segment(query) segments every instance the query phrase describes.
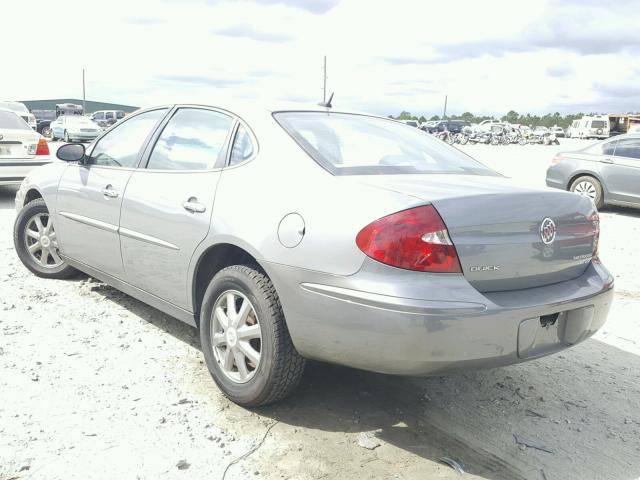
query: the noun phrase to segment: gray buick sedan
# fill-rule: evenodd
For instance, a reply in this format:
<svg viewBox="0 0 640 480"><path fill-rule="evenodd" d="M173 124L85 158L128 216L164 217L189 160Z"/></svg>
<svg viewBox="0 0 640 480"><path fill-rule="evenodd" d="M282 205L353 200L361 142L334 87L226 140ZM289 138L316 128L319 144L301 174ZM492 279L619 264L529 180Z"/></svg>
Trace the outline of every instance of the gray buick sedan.
<svg viewBox="0 0 640 480"><path fill-rule="evenodd" d="M590 198L599 209L605 205L616 205L640 208L640 134L629 134L614 137L596 143L578 151L560 153L556 155L547 171L546 182L548 186L571 191Z"/></svg>
<svg viewBox="0 0 640 480"><path fill-rule="evenodd" d="M24 181L16 197L15 248L24 265L39 277L64 279L82 271L199 329L206 364L220 389L232 400L248 407L274 402L290 394L301 378L307 358L384 373L407 375L439 374L456 370L512 364L556 352L587 339L604 324L612 301L614 279L598 259L599 219L591 199L553 189L526 189L513 186L510 181L454 148L414 128L389 119L316 107L308 110L228 109L180 103L141 110L121 121L86 148L80 144L65 145L56 152L60 161L33 170Z"/></svg>

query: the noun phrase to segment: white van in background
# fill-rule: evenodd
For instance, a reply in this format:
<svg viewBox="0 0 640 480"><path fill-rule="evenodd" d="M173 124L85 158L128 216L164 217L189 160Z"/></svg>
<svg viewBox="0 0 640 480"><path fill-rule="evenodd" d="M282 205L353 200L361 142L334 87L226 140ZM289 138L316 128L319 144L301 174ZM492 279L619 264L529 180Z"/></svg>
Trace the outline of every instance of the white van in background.
<svg viewBox="0 0 640 480"><path fill-rule="evenodd" d="M572 138L595 139L605 139L610 137L610 126L609 117L606 115L596 115L594 116L584 116L579 120L575 120L569 129L568 137Z"/></svg>

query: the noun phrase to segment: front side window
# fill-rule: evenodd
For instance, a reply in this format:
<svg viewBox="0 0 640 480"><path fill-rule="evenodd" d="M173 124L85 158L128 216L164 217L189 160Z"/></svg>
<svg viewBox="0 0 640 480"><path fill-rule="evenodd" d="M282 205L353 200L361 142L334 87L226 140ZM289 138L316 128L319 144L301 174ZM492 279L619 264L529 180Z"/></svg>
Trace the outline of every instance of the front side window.
<svg viewBox="0 0 640 480"><path fill-rule="evenodd" d="M104 118L104 112L100 112L95 114L94 119L99 120L103 120Z"/></svg>
<svg viewBox="0 0 640 480"><path fill-rule="evenodd" d="M163 130L151 154L147 167L148 169L169 170L208 170L215 167L225 154L225 144L235 120L225 114L211 110L188 108L180 108L173 116Z"/></svg>
<svg viewBox="0 0 640 480"><path fill-rule="evenodd" d="M113 112L106 112L105 114L105 118L108 120L113 119L114 117L114 116Z"/></svg>
<svg viewBox="0 0 640 480"><path fill-rule="evenodd" d="M363 115L319 112L276 112L273 117L314 160L334 175L411 174L433 173L448 174L499 175L487 167L454 148L420 130L391 120Z"/></svg>
<svg viewBox="0 0 640 480"><path fill-rule="evenodd" d="M163 118L168 109L160 109L146 112L139 114L120 124L99 140L91 153L90 163L94 165L110 166L132 168L136 166L139 152L148 136L157 123Z"/></svg>
<svg viewBox="0 0 640 480"><path fill-rule="evenodd" d="M616 147L614 155L617 157L625 157L629 158L640 159L640 138L632 138L630 139L620 139Z"/></svg>
<svg viewBox="0 0 640 480"><path fill-rule="evenodd" d="M249 134L244 126L240 125L236 134L230 158L229 165L235 165L243 162L249 159L254 154L254 148Z"/></svg>

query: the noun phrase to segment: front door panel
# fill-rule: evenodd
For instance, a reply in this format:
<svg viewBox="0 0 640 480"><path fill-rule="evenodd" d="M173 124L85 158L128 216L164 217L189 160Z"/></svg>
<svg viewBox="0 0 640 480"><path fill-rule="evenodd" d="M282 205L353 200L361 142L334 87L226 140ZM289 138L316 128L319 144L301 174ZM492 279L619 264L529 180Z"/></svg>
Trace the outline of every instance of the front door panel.
<svg viewBox="0 0 640 480"><path fill-rule="evenodd" d="M120 212L124 190L133 170L106 167L77 165L71 164L65 171L61 179L58 190L56 221L56 230L63 255L119 278L123 278L123 271L118 234L118 228Z"/></svg>

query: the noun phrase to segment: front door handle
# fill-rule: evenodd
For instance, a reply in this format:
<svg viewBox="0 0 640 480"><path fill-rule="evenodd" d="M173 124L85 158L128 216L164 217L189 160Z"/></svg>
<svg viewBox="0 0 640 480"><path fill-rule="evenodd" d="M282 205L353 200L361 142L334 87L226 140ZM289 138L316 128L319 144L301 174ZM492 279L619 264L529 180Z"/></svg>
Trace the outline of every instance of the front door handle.
<svg viewBox="0 0 640 480"><path fill-rule="evenodd" d="M613 161L612 160L608 158L605 158L600 160L601 163L609 164L613 164Z"/></svg>
<svg viewBox="0 0 640 480"><path fill-rule="evenodd" d="M192 197L185 201L182 205L184 209L193 213L202 213L206 211L206 206L196 200L198 198Z"/></svg>
<svg viewBox="0 0 640 480"><path fill-rule="evenodd" d="M104 196L108 198L116 198L119 196L119 192L113 189L112 185L109 184L103 189L101 191Z"/></svg>

